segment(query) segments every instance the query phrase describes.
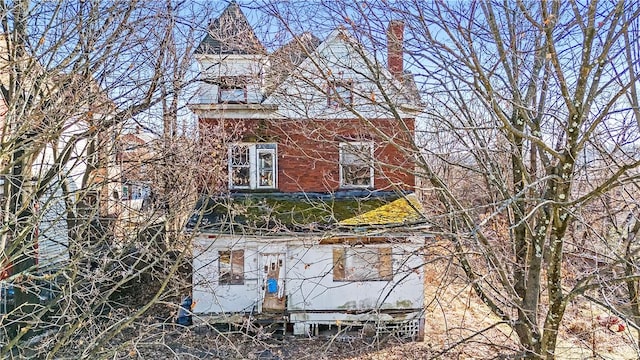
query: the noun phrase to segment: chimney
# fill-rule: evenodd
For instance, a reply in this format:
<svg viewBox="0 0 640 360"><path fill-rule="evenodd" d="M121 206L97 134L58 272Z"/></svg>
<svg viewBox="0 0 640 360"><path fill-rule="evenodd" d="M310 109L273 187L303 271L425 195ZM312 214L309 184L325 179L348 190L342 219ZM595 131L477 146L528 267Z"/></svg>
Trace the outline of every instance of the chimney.
<svg viewBox="0 0 640 360"><path fill-rule="evenodd" d="M392 75L398 80L402 80L403 76L403 44L404 22L401 20L391 20L387 30L387 46L388 68Z"/></svg>

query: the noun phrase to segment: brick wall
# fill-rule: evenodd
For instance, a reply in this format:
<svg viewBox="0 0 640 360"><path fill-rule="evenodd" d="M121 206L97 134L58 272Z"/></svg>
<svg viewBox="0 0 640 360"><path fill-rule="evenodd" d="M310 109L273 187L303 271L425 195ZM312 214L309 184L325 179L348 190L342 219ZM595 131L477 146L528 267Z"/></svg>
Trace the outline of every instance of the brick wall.
<svg viewBox="0 0 640 360"><path fill-rule="evenodd" d="M415 186L414 162L403 154L402 149L412 144L414 131L414 119L406 119L401 123L393 119L378 119L366 122L357 119L296 121L292 120L227 120L201 119L200 124L201 129L216 129L216 131L202 131L213 141L221 141L227 145L235 141L258 142L273 142L278 144L278 189L283 192L331 192L339 190L339 143L346 141L372 141L376 144L374 154L375 159L374 184L376 190L393 190L395 185L408 190ZM392 138L393 144L383 137ZM227 155L220 152L221 157Z"/></svg>

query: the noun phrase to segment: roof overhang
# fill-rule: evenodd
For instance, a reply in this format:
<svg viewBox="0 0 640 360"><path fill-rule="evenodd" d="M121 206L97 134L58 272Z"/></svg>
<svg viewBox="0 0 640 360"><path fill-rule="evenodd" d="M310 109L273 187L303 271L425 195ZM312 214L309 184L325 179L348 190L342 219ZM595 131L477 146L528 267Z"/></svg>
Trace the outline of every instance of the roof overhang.
<svg viewBox="0 0 640 360"><path fill-rule="evenodd" d="M201 103L199 104L189 104L188 108L196 114L200 118L220 118L224 117L226 119L253 119L276 118L276 113L278 110L278 105L272 104L223 104Z"/></svg>
<svg viewBox="0 0 640 360"><path fill-rule="evenodd" d="M414 117L420 115L423 111L423 107L412 104L398 104L398 109L408 117L410 116Z"/></svg>

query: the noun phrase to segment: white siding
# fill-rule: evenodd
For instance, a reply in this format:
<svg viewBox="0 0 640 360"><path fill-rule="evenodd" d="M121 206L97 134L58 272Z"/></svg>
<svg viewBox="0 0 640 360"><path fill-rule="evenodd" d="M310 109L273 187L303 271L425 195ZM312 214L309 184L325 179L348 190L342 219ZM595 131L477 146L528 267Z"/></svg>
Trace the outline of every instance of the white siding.
<svg viewBox="0 0 640 360"><path fill-rule="evenodd" d="M194 313L217 313L250 312L257 304L259 292L258 252L256 247L250 246L232 241L219 239L211 240L205 238L194 241L193 256L193 297L196 302ZM245 250L244 271L244 285L218 285L218 251L225 251L231 249Z"/></svg>
<svg viewBox="0 0 640 360"><path fill-rule="evenodd" d="M69 258L68 243L67 211L63 196L63 192L59 182L55 182L53 191L48 191L41 200L39 209L40 213L40 221L38 231L38 264L39 268L44 269Z"/></svg>
<svg viewBox="0 0 640 360"><path fill-rule="evenodd" d="M285 290L288 297L288 310L293 311L336 310L335 311L378 309L420 309L423 305L423 284L422 257L415 254L420 247L417 243L397 245L393 245L393 260L394 280L387 281L333 282L333 247L342 245L319 245L316 241L308 239L304 241L296 239L268 243L266 238L261 241L223 237L212 239L203 234L194 240L193 261L193 298L197 302L194 312L204 314L212 313L259 312L263 289L260 253L286 253ZM218 251L230 250L245 250L245 285L218 285ZM375 247L391 245L367 245Z"/></svg>
<svg viewBox="0 0 640 360"><path fill-rule="evenodd" d="M399 84L381 64L376 64L375 57L368 53L360 53L336 30L316 49L311 58L307 58L278 88L272 95L265 100L264 104L275 104L279 106L279 115L284 118L301 119L309 118L316 119L322 119L355 118L361 116L369 118L392 118L393 114L388 109L382 92L376 84L380 84L392 102L400 104L408 102L400 97ZM333 81L351 81L353 88L353 108L328 106L327 99L328 80ZM369 71L370 68L379 69L379 71Z"/></svg>
<svg viewBox="0 0 640 360"><path fill-rule="evenodd" d="M291 258L296 260L288 270L288 278L289 310L352 310L418 308L423 307L423 274L420 266L423 260L417 256L407 254L412 250L417 250L417 245L393 245L393 263L394 279L390 281L365 281L355 282L333 281L333 245L318 245L311 247L293 247L288 250ZM410 267L417 267L417 271L410 271ZM366 245L374 248L378 245Z"/></svg>
<svg viewBox="0 0 640 360"><path fill-rule="evenodd" d="M263 96L263 81L262 77L268 66L264 56L260 55L225 55L220 56L208 55L204 55L199 58L201 77L203 79L215 80L221 77L227 77L244 76L250 79L250 83L247 86L247 103L255 104L262 102ZM203 83L199 90L199 98L201 104L218 103L218 86L214 84Z"/></svg>
<svg viewBox="0 0 640 360"><path fill-rule="evenodd" d="M44 195L39 199L39 209L40 221L38 225L38 263L40 268L44 268L69 258L68 249L69 243L68 238L67 211L61 180L65 179L69 192L69 196L75 196L74 192L82 188L82 180L87 170L87 149L88 143L86 139L80 139L72 146L71 155L68 162L58 172L58 176L47 184L38 184L39 189L45 187ZM77 120L69 120L55 148L48 144L34 161L32 168L32 174L38 179L42 178L56 163L57 157L61 156L66 146L73 137L86 131L86 124Z"/></svg>

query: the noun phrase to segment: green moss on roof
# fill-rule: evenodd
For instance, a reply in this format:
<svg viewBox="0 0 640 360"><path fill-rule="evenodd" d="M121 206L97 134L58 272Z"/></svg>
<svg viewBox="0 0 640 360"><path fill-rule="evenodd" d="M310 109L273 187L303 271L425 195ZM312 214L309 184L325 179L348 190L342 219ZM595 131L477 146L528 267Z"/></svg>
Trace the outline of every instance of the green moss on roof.
<svg viewBox="0 0 640 360"><path fill-rule="evenodd" d="M403 220L395 222L402 222L411 217L408 209L400 210L395 200L407 201L403 199L398 199L399 194L388 193L383 196L343 196L339 197L323 196L290 196L263 194L255 194L214 199L210 199L206 202L201 204L200 214L194 214L194 218L201 216L203 225L210 228L226 229L242 227L246 231L317 231L336 226L349 225L365 225L365 221L371 220L372 224L384 224L389 223L382 214L392 214L397 217L403 214ZM383 209L382 213L374 216L376 209Z"/></svg>
<svg viewBox="0 0 640 360"><path fill-rule="evenodd" d="M383 199L376 198L370 199L347 198L349 199L331 199L327 200L313 199L314 200L306 199L302 201L273 199L265 199L263 207L270 209L272 216L288 224L288 222L301 224L314 222L319 223L331 223L338 222L352 217L356 214L362 214L388 203ZM251 214L256 210L260 210L253 207L248 207L247 209Z"/></svg>

